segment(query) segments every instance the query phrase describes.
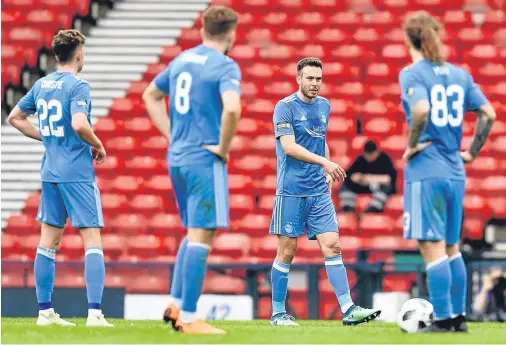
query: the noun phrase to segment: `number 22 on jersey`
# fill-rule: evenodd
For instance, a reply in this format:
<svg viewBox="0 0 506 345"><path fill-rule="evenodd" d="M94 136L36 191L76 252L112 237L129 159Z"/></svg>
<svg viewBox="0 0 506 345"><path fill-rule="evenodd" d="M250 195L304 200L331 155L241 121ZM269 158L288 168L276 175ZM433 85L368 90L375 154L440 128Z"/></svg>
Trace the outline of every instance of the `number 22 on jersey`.
<svg viewBox="0 0 506 345"><path fill-rule="evenodd" d="M37 103L37 107L39 116L39 126L40 132L42 136L47 136L64 137L64 126L55 126L55 123L62 118L62 105L60 101L53 99L48 102L43 99L38 99ZM49 116L48 124L45 123L48 118L48 113L50 112L53 114Z"/></svg>
<svg viewBox="0 0 506 345"><path fill-rule="evenodd" d="M453 127L457 127L461 125L463 121L464 107L464 90L461 85L453 84L449 85L446 89L442 84L436 84L430 89L431 112L431 122L438 127L446 127L448 124Z"/></svg>

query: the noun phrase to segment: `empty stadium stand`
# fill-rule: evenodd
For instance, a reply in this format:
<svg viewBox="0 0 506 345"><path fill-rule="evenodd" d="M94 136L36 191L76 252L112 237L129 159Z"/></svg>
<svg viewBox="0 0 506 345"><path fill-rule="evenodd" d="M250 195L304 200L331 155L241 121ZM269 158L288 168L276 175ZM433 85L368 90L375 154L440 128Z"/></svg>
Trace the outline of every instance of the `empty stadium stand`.
<svg viewBox="0 0 506 345"><path fill-rule="evenodd" d="M402 239L402 154L406 146L407 129L401 107L397 75L401 68L410 63L400 27L406 13L422 8L438 16L446 25L444 44L449 60L471 71L500 114L506 112L506 14L495 1L441 0L219 0L212 3L229 5L241 13L237 44L230 54L241 66L243 78L243 116L234 143L229 166L232 233L220 232L211 256L218 260L271 260L275 254L275 239L266 237L274 200L276 164L271 120L273 107L278 100L296 90L295 65L299 58L318 55L324 62L324 84L321 94L330 100L332 111L328 137L332 158L346 167L361 150L366 138L378 139L380 148L392 154L400 175L397 195L389 199L383 215L339 214L342 244L346 262L353 262L358 249L370 249L370 262L393 262L395 250L413 250L416 244ZM165 157L167 143L157 132L147 117L141 99L144 88L180 51L199 44L199 21L192 16L206 7L205 1L188 1L176 8L172 1L152 0L127 0L118 4L90 34L87 66L82 76L92 83L94 102L99 102L95 128L97 135L102 138L109 153L106 163L96 167L106 221L104 232L104 249L109 260L135 262L172 260L176 252L178 242L183 234L178 217ZM481 155L467 169L464 229L464 237L483 240L483 232L490 219L506 219L506 120L499 118ZM9 217L2 239L3 258L29 260L33 257L36 235L40 225L33 220L38 204L38 176L35 162L42 152L40 146L31 145L24 156L27 163L15 160L8 171L9 195L25 191L10 209L22 209ZM168 289L168 271L143 271L150 284L136 284L126 270L116 269L107 277L109 286L126 286L133 291L160 292ZM237 293L244 291L244 284L236 278L211 275L206 282L205 291ZM408 291L416 277L404 274L384 277L383 286L386 291ZM80 259L85 253L79 249L77 235L69 227L59 257ZM320 281L320 292L330 297L321 301L321 316L330 316L336 300L325 278ZM318 244L302 240L297 260L313 260L318 254ZM2 146L12 144L12 155L20 154L13 148L25 145L20 136L2 127ZM469 113L465 118L463 148L468 146L472 137L475 117ZM2 274L2 283L14 286L34 281L23 280L12 271ZM62 284L82 286L81 271L75 270L65 274ZM306 308L303 294L294 299L294 308L304 317ZM269 315L270 301L260 298L260 316ZM358 198L360 213L368 202L367 195ZM333 198L338 208L339 201L335 184ZM15 51L22 46L12 43ZM2 188L7 185L2 176Z"/></svg>

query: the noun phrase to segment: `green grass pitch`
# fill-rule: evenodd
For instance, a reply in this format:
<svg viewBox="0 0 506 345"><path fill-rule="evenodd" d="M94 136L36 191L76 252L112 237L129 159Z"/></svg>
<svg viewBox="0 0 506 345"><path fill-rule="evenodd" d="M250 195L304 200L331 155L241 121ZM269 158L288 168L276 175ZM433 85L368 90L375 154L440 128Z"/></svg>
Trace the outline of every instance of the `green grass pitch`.
<svg viewBox="0 0 506 345"><path fill-rule="evenodd" d="M3 344L22 344L27 343L64 344L160 344L164 343L191 344L216 344L220 343L247 344L373 344L483 344L500 344L506 342L506 324L496 323L473 323L469 325L470 334L403 334L396 325L377 322L359 325L354 327L346 327L336 321L300 321L301 326L294 328L283 328L270 326L267 320L247 321L216 321L211 323L226 330L228 334L221 336L193 336L176 333L161 321L130 321L118 319L109 319L117 327L109 329L89 329L84 326L86 319L77 319L71 320L79 325L74 328L42 328L35 326L35 318L2 318L1 332Z"/></svg>

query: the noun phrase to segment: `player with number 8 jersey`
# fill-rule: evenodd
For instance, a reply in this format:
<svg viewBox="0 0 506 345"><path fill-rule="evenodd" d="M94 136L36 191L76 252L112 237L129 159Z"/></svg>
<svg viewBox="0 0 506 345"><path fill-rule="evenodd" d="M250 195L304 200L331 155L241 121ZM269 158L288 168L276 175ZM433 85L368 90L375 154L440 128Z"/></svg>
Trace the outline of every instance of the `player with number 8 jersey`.
<svg viewBox="0 0 506 345"><path fill-rule="evenodd" d="M406 162L404 173L404 238L417 239L426 264L429 295L434 306L435 323L422 331L429 332L467 331L465 324L467 273L458 245L461 231L465 182L464 163L469 163L476 157L486 140L496 115L493 109L470 75L465 70L445 61L442 55L442 47L439 36L442 27L438 21L426 12L417 12L407 18L404 28L407 45L414 63L400 71L401 98L409 127L408 146L403 157ZM464 114L469 111L476 113L478 117L474 139L467 151L460 152Z"/></svg>
<svg viewBox="0 0 506 345"><path fill-rule="evenodd" d="M144 92L143 96L150 118L163 136L169 139L168 165L180 216L184 227L188 228L188 236L184 238L179 247L171 285L171 303L164 314L164 320L183 333L222 334L224 330L216 329L197 317L197 302L201 293L205 274L207 257L217 228L227 228L229 224L228 177L226 163L241 111L241 74L237 63L227 56L235 40L238 14L230 8L222 6L210 6L203 15L201 32L203 43L180 54L157 76ZM164 102L165 95L169 95L170 125Z"/></svg>

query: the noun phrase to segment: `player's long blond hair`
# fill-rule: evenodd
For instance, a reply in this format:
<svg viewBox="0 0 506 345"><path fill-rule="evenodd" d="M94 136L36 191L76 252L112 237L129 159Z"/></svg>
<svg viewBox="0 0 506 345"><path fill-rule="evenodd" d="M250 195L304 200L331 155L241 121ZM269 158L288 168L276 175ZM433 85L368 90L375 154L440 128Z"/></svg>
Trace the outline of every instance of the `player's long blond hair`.
<svg viewBox="0 0 506 345"><path fill-rule="evenodd" d="M404 25L404 29L413 47L421 52L426 59L434 63L441 65L443 64L445 60L442 53L442 48L439 34L442 29L442 25L433 17L428 13L424 11L419 11L408 17Z"/></svg>

